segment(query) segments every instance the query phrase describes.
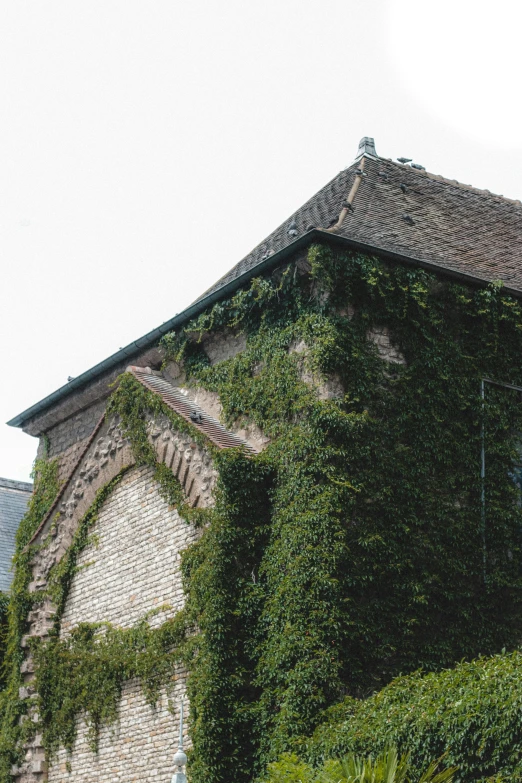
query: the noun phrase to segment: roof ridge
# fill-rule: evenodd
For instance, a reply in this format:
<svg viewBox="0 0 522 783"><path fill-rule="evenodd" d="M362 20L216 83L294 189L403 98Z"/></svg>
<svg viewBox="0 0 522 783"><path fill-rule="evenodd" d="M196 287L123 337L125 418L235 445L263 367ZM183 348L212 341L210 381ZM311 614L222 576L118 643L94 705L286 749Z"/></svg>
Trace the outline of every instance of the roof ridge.
<svg viewBox="0 0 522 783"><path fill-rule="evenodd" d="M364 153L360 158L355 160L345 171L351 168L351 166L358 164L358 167L355 171L355 176L353 180L349 191L341 205L341 210L336 222L328 227L320 229L330 233L340 230L349 212L354 212L353 204L357 195L360 186L367 174L364 170L365 162L365 158L376 159L374 156Z"/></svg>
<svg viewBox="0 0 522 783"><path fill-rule="evenodd" d="M490 198L498 199L510 204L518 206L522 206L522 199L512 199L503 195L494 193L487 189L481 189L469 184L463 183L457 180L448 178L423 169L417 169L412 166L397 162L390 158L379 158L378 160L392 165L397 169L401 171L407 171L419 176L426 177L432 180L441 182L450 186Z"/></svg>
<svg viewBox="0 0 522 783"><path fill-rule="evenodd" d="M332 186L334 182L347 173L353 167L359 167L359 160L355 160L350 164L342 169L314 194L308 199L303 204L293 211L291 215L283 221L262 240L237 262L233 268L240 266L242 262L256 255L257 252L263 249L267 251L258 261L266 260L277 251L269 247L269 241L280 231L286 226L290 226L297 213L305 211L308 206L315 203L318 196ZM221 282L226 280L232 270L229 270L216 281L198 297L194 300L193 304L200 302L207 294L215 289ZM301 232L305 234L306 228Z"/></svg>

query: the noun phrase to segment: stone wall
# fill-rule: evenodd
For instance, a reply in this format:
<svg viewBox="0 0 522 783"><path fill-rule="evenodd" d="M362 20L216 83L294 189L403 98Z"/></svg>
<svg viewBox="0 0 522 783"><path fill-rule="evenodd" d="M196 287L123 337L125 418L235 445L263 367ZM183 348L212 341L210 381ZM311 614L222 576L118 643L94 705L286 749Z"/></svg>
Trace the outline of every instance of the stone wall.
<svg viewBox="0 0 522 783"><path fill-rule="evenodd" d="M46 434L49 440L49 457L55 457L60 455L68 450L74 445L85 441L92 433L96 425L104 411L106 404L106 400L101 400L88 408L75 414L48 430Z"/></svg>
<svg viewBox="0 0 522 783"><path fill-rule="evenodd" d="M180 697L184 694L184 675L181 671L179 680L175 684L170 696L163 692L155 708L151 708L146 702L139 684L135 682L128 683L123 692L120 704L121 719L116 726L102 728L98 755L93 754L89 747L84 722L80 725L69 772L66 767L68 759L64 751L60 751L56 762L50 767L48 779L50 783L154 783L170 783L174 770L172 762L178 743L176 732L179 722L178 706Z"/></svg>
<svg viewBox="0 0 522 783"><path fill-rule="evenodd" d="M80 569L74 579L63 616L62 635L81 622L107 621L121 627L131 627L149 611L168 605L161 613L151 618L151 625L158 625L182 607L183 599L180 571L180 553L196 539L197 532L180 518L176 510L168 506L159 493L150 468L133 468L115 489L100 511L94 530L94 540L82 553L79 560ZM177 709L185 688L185 672L179 668L169 693L165 689L155 709L147 704L137 681L124 686L120 708L121 719L116 726L104 728L101 733L99 751L97 755L88 748L86 722L79 720L77 740L70 761L71 773L67 772L65 751L61 751L49 770L49 782L68 781L79 783L95 780L101 783L112 781L170 781L173 772L172 759L176 749Z"/></svg>
<svg viewBox="0 0 522 783"><path fill-rule="evenodd" d="M63 633L82 621L108 621L127 628L149 612L165 604L170 606L151 619L151 624L158 624L181 608L183 597L179 568L179 554L197 535L162 498L149 468L136 468L133 454L116 418L101 421L90 438L89 443L33 540L43 545L36 549L32 562L32 579L28 590L34 594L46 590L51 569L65 554L83 517L95 499L96 493L123 470L128 471L100 510L93 532L96 536L80 558L81 569L75 576L63 619ZM106 743L97 758L87 749L85 726L80 722L78 742L73 755L79 762L78 771L64 777L65 756L63 752L51 771L53 780L84 781L85 769L98 769L96 781L119 780L113 766L107 778L101 760L114 752L115 758L128 759L137 737L147 736L148 757L140 744L135 756L136 778L130 777L130 768L121 769L122 779L146 780L143 764L159 769L152 758L159 744L163 747L174 741L173 727L176 722L170 713L165 712L168 694L164 692L157 710L143 702L136 683L128 683L123 695L119 745L110 745L113 732L103 735ZM186 435L175 431L167 417L147 417L147 432L158 458L178 477L188 503L193 506L206 507L212 504L216 473L209 453ZM34 698L34 663L29 640L35 637L47 639L52 628L55 609L49 597L45 597L28 615L29 633L21 640L25 655L20 669L24 678L19 697L28 700L28 720L37 720ZM24 761L11 772L17 783L39 783L46 779L46 762L41 735L37 734L27 745ZM174 702L178 703L185 681L185 673L179 669L173 682ZM128 716L123 714L125 704L134 704L137 711Z"/></svg>
<svg viewBox="0 0 522 783"><path fill-rule="evenodd" d="M63 483L69 475L80 453L87 443L106 407L106 401L103 400L61 422L46 433L45 438L48 444L47 457L59 459L59 481Z"/></svg>
<svg viewBox="0 0 522 783"><path fill-rule="evenodd" d="M180 552L195 540L195 531L179 515L176 509L169 507L159 493L152 468L132 468L104 504L93 530L94 542L85 548L78 559L79 570L74 578L62 619L62 633L81 622L96 622L102 620L121 627L129 627L135 624L148 612L168 602L170 609L151 619L151 625L159 625L183 606L183 597L180 573Z"/></svg>

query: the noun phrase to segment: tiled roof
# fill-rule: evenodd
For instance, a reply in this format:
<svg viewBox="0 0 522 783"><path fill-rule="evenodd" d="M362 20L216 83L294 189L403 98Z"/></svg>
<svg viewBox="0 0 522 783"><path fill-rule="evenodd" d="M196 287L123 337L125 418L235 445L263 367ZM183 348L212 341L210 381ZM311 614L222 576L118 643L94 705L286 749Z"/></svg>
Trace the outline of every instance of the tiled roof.
<svg viewBox="0 0 522 783"><path fill-rule="evenodd" d="M135 378L149 390L159 395L165 404L206 436L220 449L239 447L248 453L254 453L253 447L241 438L224 428L221 423L209 415L186 396L179 388L174 386L160 375L154 373L148 368L131 366L127 369L133 374Z"/></svg>
<svg viewBox="0 0 522 783"><path fill-rule="evenodd" d="M334 178L189 307L166 322L85 372L11 420L10 426L23 426L67 397L108 373L133 361L147 348L156 345L163 334L178 329L220 298L230 295L251 277L287 260L294 252L322 239L337 237L341 241L368 252L376 252L402 261L437 269L477 282L504 280L507 292L522 296L522 204L409 166L377 157L372 140L363 139L360 149L366 153ZM360 177L360 186L341 226L332 230L357 177L357 170L364 160L364 177Z"/></svg>
<svg viewBox="0 0 522 783"><path fill-rule="evenodd" d="M32 484L0 478L0 591L8 591L12 580L11 564L15 549L15 537L19 524L25 513L32 490Z"/></svg>
<svg viewBox="0 0 522 783"><path fill-rule="evenodd" d="M353 202L353 211L349 211L340 229L329 233L393 254L487 281L502 279L508 288L522 293L522 203L511 200L386 159L364 156L364 175ZM208 296L283 249L311 229L328 229L337 218L356 178L360 164L359 160L341 172L204 294Z"/></svg>

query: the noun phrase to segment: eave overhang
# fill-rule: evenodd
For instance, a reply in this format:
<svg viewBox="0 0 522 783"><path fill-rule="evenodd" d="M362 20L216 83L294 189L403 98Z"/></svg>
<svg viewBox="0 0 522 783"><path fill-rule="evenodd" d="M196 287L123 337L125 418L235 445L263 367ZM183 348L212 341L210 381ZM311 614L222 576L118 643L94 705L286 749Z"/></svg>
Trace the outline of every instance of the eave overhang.
<svg viewBox="0 0 522 783"><path fill-rule="evenodd" d="M491 279L478 276L445 266L441 266L441 262L421 259L390 251L373 244L362 243L321 229L314 229L308 231L284 247L209 295L197 301L175 316L147 334L126 346L69 382L7 422L9 426L21 428L36 416L41 414L73 393L84 388L90 383L119 365L131 360L148 348L155 346L163 335L181 327L218 301L229 296L251 279L270 271L283 263L297 252L316 242L322 242L364 253L381 257L398 263L421 267L443 276L481 287L491 283ZM502 290L507 294L521 299L522 291L505 286Z"/></svg>

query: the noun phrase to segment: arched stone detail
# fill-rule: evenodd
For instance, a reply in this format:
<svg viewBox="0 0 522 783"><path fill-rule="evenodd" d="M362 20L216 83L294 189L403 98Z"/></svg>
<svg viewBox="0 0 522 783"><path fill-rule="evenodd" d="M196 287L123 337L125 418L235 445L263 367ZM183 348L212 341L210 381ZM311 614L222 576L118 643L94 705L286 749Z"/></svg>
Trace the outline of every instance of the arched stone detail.
<svg viewBox="0 0 522 783"><path fill-rule="evenodd" d="M101 420L91 440L72 471L50 512L31 542L40 545L32 560L32 580L29 586L30 593L41 593L47 588L50 571L64 556L71 544L80 522L95 500L97 492L127 468L136 465L130 442L122 433L119 418L115 417ZM194 507L210 507L213 503L213 492L217 476L210 453L198 444L188 435L175 430L167 416L148 416L146 425L149 441L155 449L158 461L167 464L179 481L189 504ZM22 641L25 657L21 667L23 685L20 689L20 698L29 699L35 696L34 681L34 664L29 647L29 638L47 638L53 627L56 608L46 596L28 615L29 631ZM11 772L16 783L41 783L46 780L47 770L41 735L37 734L26 746L25 760L21 766L13 768ZM29 707L27 720L36 720L35 707Z"/></svg>

